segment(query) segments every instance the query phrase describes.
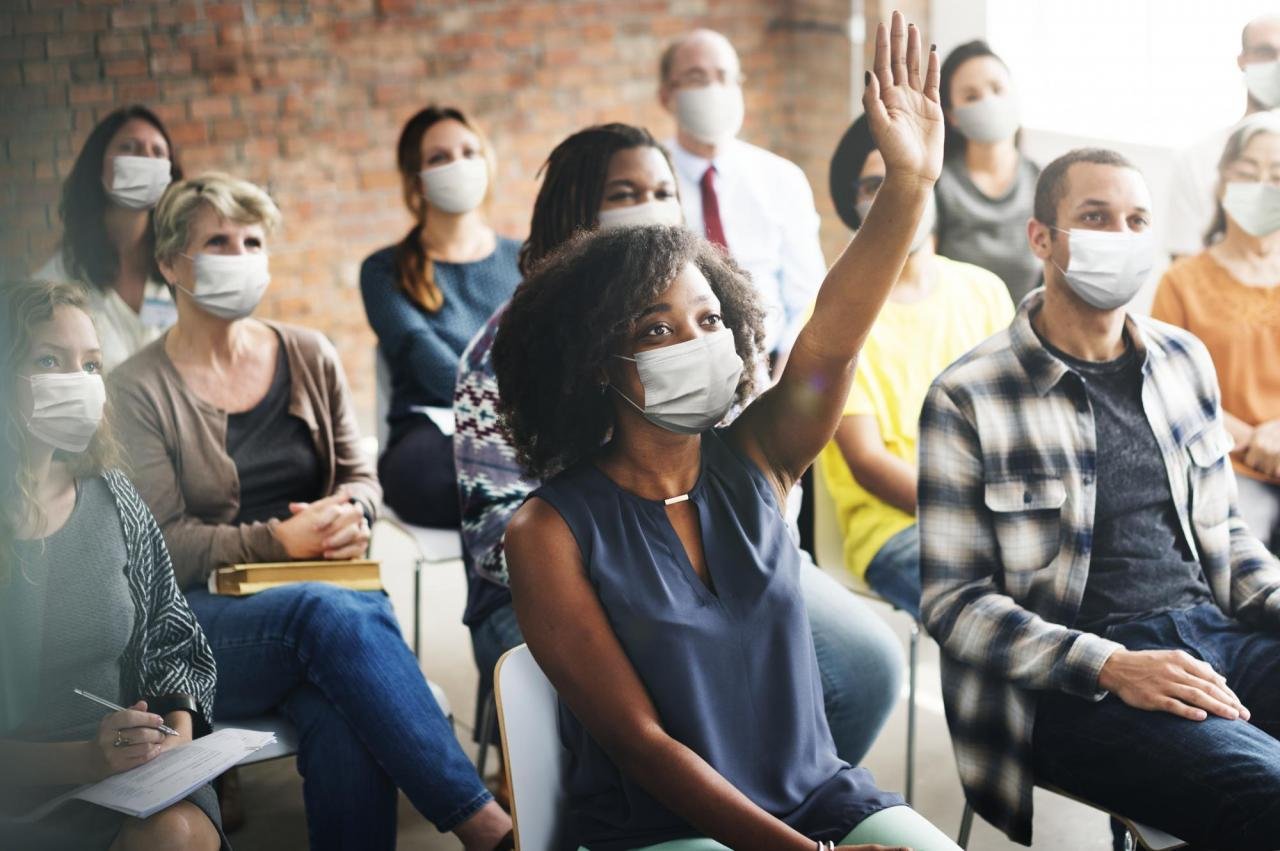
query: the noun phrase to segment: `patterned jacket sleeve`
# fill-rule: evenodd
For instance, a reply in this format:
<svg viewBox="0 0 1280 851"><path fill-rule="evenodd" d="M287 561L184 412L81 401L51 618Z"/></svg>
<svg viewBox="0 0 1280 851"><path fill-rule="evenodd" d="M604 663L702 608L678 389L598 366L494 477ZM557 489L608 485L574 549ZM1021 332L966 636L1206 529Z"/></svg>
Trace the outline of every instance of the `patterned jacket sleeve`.
<svg viewBox="0 0 1280 851"><path fill-rule="evenodd" d="M499 424L497 408L499 397L497 380L492 370L490 350L502 310L498 310L464 352L455 389L454 406L456 425L454 448L461 503L461 520L464 549L473 569L488 580L506 585L508 573L503 546L503 536L510 519L535 486L524 479L515 454Z"/></svg>
<svg viewBox="0 0 1280 851"><path fill-rule="evenodd" d="M188 698L194 705L195 735L207 733L213 718L213 705L216 682L216 668L212 650L187 601L178 588L164 538L152 514L124 475L109 474L125 526L127 543L131 559L129 574L130 588L139 614L128 652L139 696L151 703L174 703L175 699Z"/></svg>
<svg viewBox="0 0 1280 851"><path fill-rule="evenodd" d="M1100 699L1105 695L1096 682L1103 664L1120 645L1100 637L1052 623L1027 610L1004 592L998 578L1002 569L991 514L985 503L985 486L981 448L976 431L944 387L936 382L928 394L920 420L918 511L923 589L922 614L929 632L953 658L1024 688L1060 690L1087 699Z"/></svg>

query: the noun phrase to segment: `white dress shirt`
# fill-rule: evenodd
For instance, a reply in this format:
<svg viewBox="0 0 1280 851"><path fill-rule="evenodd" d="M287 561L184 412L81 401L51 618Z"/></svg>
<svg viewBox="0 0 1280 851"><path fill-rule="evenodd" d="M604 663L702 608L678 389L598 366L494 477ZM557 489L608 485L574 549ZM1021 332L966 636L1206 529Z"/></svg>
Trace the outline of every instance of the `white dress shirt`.
<svg viewBox="0 0 1280 851"><path fill-rule="evenodd" d="M1166 228L1167 251L1172 255L1187 256L1199 254L1205 248L1204 237L1213 220L1217 207L1218 165L1227 141L1234 129L1234 125L1219 129L1176 154L1171 168L1172 181Z"/></svg>
<svg viewBox="0 0 1280 851"><path fill-rule="evenodd" d="M803 171L793 163L761 148L736 139L722 146L713 162L683 149L674 139L665 142L675 164L686 225L700 234L706 234L702 208L701 178L712 164L716 167L715 184L721 221L730 256L750 275L760 295L766 315L766 350L785 351L791 347L828 269L819 241L819 220L810 186Z"/></svg>
<svg viewBox="0 0 1280 851"><path fill-rule="evenodd" d="M81 283L86 290L88 306L98 334L103 356L103 369L109 373L139 350L157 338L177 320L176 308L170 290L164 282L152 279L146 282L144 294L144 303L140 312L136 312L122 300L114 289L100 289L90 284L77 281L68 273L61 254L57 253L33 274L34 279L65 283Z"/></svg>

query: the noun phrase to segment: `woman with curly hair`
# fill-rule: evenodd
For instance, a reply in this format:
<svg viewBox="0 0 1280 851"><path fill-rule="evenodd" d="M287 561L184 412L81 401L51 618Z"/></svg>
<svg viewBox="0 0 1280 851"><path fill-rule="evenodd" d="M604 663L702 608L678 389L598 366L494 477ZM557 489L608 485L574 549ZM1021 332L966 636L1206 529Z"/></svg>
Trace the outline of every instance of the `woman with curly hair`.
<svg viewBox="0 0 1280 851"><path fill-rule="evenodd" d="M15 820L69 788L127 771L209 730L215 678L214 655L175 581L170 558L158 525L130 483L115 469L111 437L105 424L101 346L81 289L69 284L26 282L0 288L0 485L0 847L30 849L214 849L224 845L216 796L208 785L147 819L137 819L84 802L67 802L34 823ZM107 714L72 691L80 687L129 708ZM166 736L158 728L163 722L179 734Z"/></svg>
<svg viewBox="0 0 1280 851"><path fill-rule="evenodd" d="M59 251L32 276L36 280L75 281L87 287L87 305L99 331L105 369L111 370L154 339L177 319L173 300L154 258L154 232L152 211L168 185L184 176L176 151L161 118L144 106L134 105L115 110L96 125L90 133L64 183L59 210L64 228Z"/></svg>
<svg viewBox="0 0 1280 851"><path fill-rule="evenodd" d="M763 343L762 316L749 280L719 251L686 230L658 225L603 231L575 241L539 266L512 299L493 350L506 426L526 473L545 482L518 511L506 531L506 553L516 614L529 647L561 697L560 736L571 756L566 778L571 840L589 849L795 849L883 842L929 851L956 848L939 831L838 756L823 711L822 683L800 586L800 556L782 514L786 494L836 430L858 351L898 275L942 162L942 113L937 101L937 58L931 53L922 74L919 34L894 13L892 36L881 26L864 102L886 166L885 182L862 230L829 273L779 383L752 402L753 364ZM714 427L737 401L747 406L729 428Z"/></svg>

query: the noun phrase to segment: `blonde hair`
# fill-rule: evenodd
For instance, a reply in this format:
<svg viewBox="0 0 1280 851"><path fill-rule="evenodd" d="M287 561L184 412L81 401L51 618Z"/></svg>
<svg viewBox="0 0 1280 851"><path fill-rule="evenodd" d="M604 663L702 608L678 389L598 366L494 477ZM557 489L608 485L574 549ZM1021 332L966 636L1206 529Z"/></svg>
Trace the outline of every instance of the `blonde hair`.
<svg viewBox="0 0 1280 851"><path fill-rule="evenodd" d="M175 182L167 189L155 210L154 217L156 258L162 262L171 262L186 246L189 238L191 221L202 204L207 204L224 219L240 224L260 224L269 234L278 227L282 218L280 211L269 195L255 184L221 172L210 172L195 178Z"/></svg>
<svg viewBox="0 0 1280 851"><path fill-rule="evenodd" d="M45 521L35 495L39 484L27 458L29 442L26 426L17 412L16 388L18 372L29 357L36 329L52 319L57 308L66 306L79 310L91 318L83 288L71 283L34 280L0 285L0 398L4 401L0 408L0 588L7 583L14 558L14 544L19 526L42 528ZM78 479L99 475L116 464L118 453L109 429L110 407L86 451L73 454L57 449L54 458L66 462L70 473Z"/></svg>

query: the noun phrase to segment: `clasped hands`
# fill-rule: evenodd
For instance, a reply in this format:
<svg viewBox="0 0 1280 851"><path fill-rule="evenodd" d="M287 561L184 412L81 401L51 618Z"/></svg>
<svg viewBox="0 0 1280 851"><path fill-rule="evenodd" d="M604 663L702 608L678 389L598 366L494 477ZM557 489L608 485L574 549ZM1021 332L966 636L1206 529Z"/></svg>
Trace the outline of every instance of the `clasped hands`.
<svg viewBox="0 0 1280 851"><path fill-rule="evenodd" d="M363 556L368 548L371 532L362 507L351 498L344 487L339 487L333 495L314 502L290 503L289 508L293 516L276 526L275 534L291 559L347 560Z"/></svg>

